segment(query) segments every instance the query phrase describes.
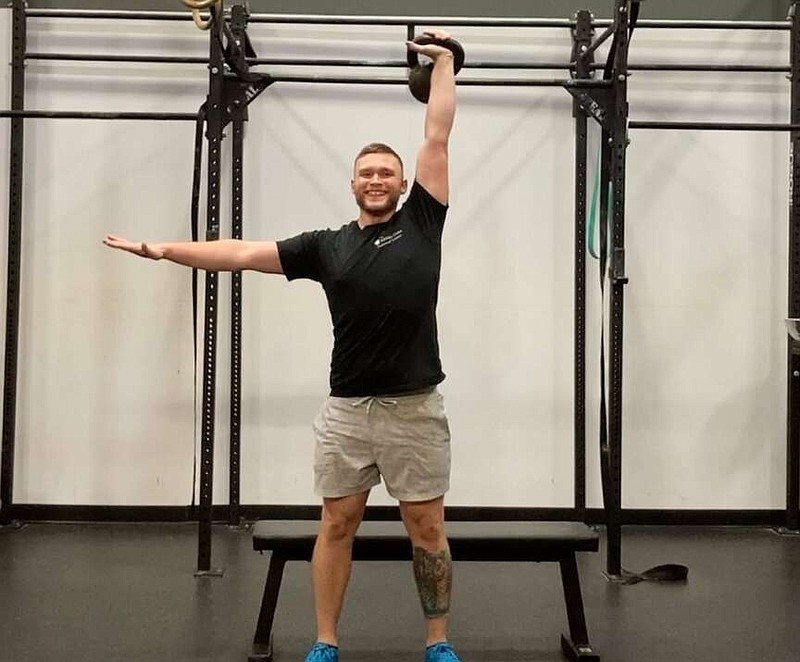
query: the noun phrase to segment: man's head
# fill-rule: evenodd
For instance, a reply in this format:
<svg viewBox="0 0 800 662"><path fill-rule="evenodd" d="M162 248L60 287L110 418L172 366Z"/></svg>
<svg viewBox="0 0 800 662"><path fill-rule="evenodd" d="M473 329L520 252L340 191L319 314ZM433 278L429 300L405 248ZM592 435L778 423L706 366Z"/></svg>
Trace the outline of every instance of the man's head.
<svg viewBox="0 0 800 662"><path fill-rule="evenodd" d="M407 183L403 176L403 165L400 156L390 147L382 143L371 143L360 150L354 161L354 169L351 188L360 209L369 215L375 217L391 213L396 209L400 196L406 191Z"/></svg>

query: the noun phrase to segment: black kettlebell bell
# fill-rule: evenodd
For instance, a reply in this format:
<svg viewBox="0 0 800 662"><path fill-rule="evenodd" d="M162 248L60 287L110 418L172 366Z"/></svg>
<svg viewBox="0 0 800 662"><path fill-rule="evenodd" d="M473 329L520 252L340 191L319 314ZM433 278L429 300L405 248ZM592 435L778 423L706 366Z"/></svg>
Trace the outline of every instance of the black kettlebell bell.
<svg viewBox="0 0 800 662"><path fill-rule="evenodd" d="M427 103L429 98L433 63L420 65L417 52L410 49L407 52L407 59L410 69L408 83L409 88L414 98L423 103ZM459 42L451 38L444 40L437 39L429 35L421 35L412 40L417 44L421 45L434 44L445 47L453 53L454 59L454 72L457 74L463 66L465 57L464 49Z"/></svg>

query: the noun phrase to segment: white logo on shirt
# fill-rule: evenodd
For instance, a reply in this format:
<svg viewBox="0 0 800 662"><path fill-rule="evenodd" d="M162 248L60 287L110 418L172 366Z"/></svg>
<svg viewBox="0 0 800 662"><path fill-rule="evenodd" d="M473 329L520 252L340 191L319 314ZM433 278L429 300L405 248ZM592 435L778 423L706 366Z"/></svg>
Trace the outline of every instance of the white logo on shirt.
<svg viewBox="0 0 800 662"><path fill-rule="evenodd" d="M378 238L373 242L376 248L381 248L395 242L400 239L403 233L403 229L399 229L389 235L383 236Z"/></svg>

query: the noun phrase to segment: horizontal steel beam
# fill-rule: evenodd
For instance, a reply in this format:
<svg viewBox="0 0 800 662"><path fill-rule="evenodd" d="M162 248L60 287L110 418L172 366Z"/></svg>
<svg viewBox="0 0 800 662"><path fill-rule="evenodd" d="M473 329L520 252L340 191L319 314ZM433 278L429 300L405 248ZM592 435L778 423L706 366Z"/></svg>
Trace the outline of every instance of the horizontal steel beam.
<svg viewBox="0 0 800 662"><path fill-rule="evenodd" d="M61 119L145 120L184 121L197 121L198 115L194 113L118 112L18 110L0 110L0 118ZM672 130L704 130L755 131L800 131L800 125L777 123L680 122L660 121L634 121L629 122L629 129ZM473 86L514 86L590 88L595 87L608 87L610 82L572 79L565 80L509 79L478 80L463 79L458 81L460 85ZM404 85L408 83L403 79L387 79L315 76L274 76L275 82L295 83L371 84Z"/></svg>
<svg viewBox="0 0 800 662"><path fill-rule="evenodd" d="M758 64L728 64L706 63L678 63L674 64L656 63L631 63L628 68L632 71L694 72L761 73L789 73L791 69L790 65Z"/></svg>
<svg viewBox="0 0 800 662"><path fill-rule="evenodd" d="M38 61L122 62L127 63L202 64L208 64L208 56L183 56L98 54L82 53L50 53L32 52L25 55L25 60ZM703 72L714 72L789 73L791 68L787 65L753 64L681 63L672 64L658 63L634 63L629 65L630 71ZM391 68L407 68L409 63L405 59L391 60L363 60L341 59L299 58L248 58L248 63L252 65L279 66L360 67ZM504 62L488 61L466 61L463 69L520 70L569 70L575 67L574 63L559 61ZM603 69L604 65L597 63L590 68L597 70Z"/></svg>
<svg viewBox="0 0 800 662"><path fill-rule="evenodd" d="M458 86L501 86L534 87L602 88L611 86L611 81L601 80L567 79L535 79L531 78L499 79L471 79L462 77L455 80ZM275 75L271 77L276 82L320 83L341 84L366 84L407 85L408 81L404 78L378 78L335 76L309 76Z"/></svg>
<svg viewBox="0 0 800 662"><path fill-rule="evenodd" d="M742 123L720 122L680 122L658 121L629 121L629 129L675 130L714 131L772 132L800 131L800 125L794 124L764 123Z"/></svg>
<svg viewBox="0 0 800 662"><path fill-rule="evenodd" d="M543 19L525 18L463 17L348 15L257 14L251 14L248 18L248 23L361 25L436 25L492 27L518 27L569 28L576 23L568 19ZM154 12L119 10L27 9L26 16L33 18L71 18L174 21L192 20L190 12Z"/></svg>
<svg viewBox="0 0 800 662"><path fill-rule="evenodd" d="M573 28L576 24L575 19L550 19L483 17L399 16L352 15L253 14L247 20L252 23L366 25L434 25L457 26L502 27ZM27 9L26 16L34 18L83 18L88 19L167 20L188 21L192 18L190 12L154 12L119 10ZM790 21L731 21L665 20L639 20L636 28L671 29L765 30L790 30ZM600 19L592 22L595 27L608 27L612 21Z"/></svg>
<svg viewBox="0 0 800 662"><path fill-rule="evenodd" d="M113 62L146 63L185 64L209 64L208 56L182 56L148 55L133 54L129 55L105 54L77 53L55 53L30 52L25 54L25 60L34 61L69 61L92 62Z"/></svg>
<svg viewBox="0 0 800 662"><path fill-rule="evenodd" d="M90 119L113 120L153 120L176 121L197 121L198 113L169 113L147 112L105 112L83 111L54 111L32 110L0 110L0 118L58 119Z"/></svg>
<svg viewBox="0 0 800 662"><path fill-rule="evenodd" d="M636 25L636 29L682 29L727 30L788 31L792 28L790 21L744 21L702 20L639 20ZM598 26L602 22L597 22Z"/></svg>
<svg viewBox="0 0 800 662"><path fill-rule="evenodd" d="M25 13L27 18L46 18L51 19L55 18L68 19L104 19L129 20L176 21L192 21L192 15L188 9L184 12L166 12L122 10L91 10L69 9L41 9L28 8Z"/></svg>
<svg viewBox="0 0 800 662"><path fill-rule="evenodd" d="M59 119L139 120L188 121L196 121L199 116L195 113L124 112L64 111L24 110L0 110L0 118ZM470 79L460 79L457 84L469 86L557 87L590 88L609 87L611 82L600 80L596 81L572 79L562 80L538 79ZM279 76L272 77L275 82L292 83L364 84L393 85L407 85L407 80L403 78L383 78L320 76Z"/></svg>

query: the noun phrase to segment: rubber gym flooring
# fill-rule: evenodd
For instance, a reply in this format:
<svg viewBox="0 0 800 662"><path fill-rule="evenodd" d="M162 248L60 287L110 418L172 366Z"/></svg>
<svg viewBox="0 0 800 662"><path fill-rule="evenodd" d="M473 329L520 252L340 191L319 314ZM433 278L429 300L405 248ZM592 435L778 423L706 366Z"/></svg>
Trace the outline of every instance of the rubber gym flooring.
<svg viewBox="0 0 800 662"><path fill-rule="evenodd" d="M33 523L20 528L0 527L0 661L5 662L185 661L246 662L257 617L269 557L252 552L249 530L214 526L212 565L224 569L222 578L196 578L196 527L191 524L71 524ZM623 567L638 572L663 563L680 563L690 567L687 583L619 585L605 580L604 541L598 554L578 554L590 639L605 662L796 662L800 657L800 537L780 536L768 529L635 527L623 529ZM457 563L450 636L463 662L547 662L561 660L559 637L567 626L557 563ZM340 628L341 662L423 662L423 622L408 562L356 562ZM301 662L314 636L309 563L287 563L275 624L275 662Z"/></svg>

